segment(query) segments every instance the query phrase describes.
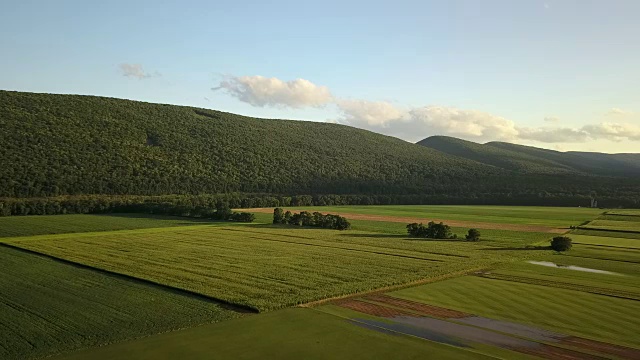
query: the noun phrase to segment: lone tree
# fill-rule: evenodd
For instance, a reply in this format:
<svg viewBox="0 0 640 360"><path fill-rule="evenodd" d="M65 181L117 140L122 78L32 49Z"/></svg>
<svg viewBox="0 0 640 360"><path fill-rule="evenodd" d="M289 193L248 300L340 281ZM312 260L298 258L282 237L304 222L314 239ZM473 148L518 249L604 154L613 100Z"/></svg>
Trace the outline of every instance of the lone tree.
<svg viewBox="0 0 640 360"><path fill-rule="evenodd" d="M572 239L568 237L564 236L557 236L559 237L554 237L551 241L551 248L556 251L561 252L570 250L572 246Z"/></svg>
<svg viewBox="0 0 640 360"><path fill-rule="evenodd" d="M471 228L473 229L469 229L468 233L465 237L467 241L471 241L475 242L480 241L480 233L477 229Z"/></svg>
<svg viewBox="0 0 640 360"><path fill-rule="evenodd" d="M273 218L273 224L280 224L285 223L284 211L280 208L279 207L274 209Z"/></svg>

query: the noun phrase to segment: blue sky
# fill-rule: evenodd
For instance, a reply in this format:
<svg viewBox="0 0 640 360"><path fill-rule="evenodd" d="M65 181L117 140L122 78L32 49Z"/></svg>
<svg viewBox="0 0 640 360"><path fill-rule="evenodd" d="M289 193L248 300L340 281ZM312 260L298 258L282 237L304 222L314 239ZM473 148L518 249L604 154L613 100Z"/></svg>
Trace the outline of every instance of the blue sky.
<svg viewBox="0 0 640 360"><path fill-rule="evenodd" d="M0 15L0 88L10 90L97 95L203 107L254 116L339 122L415 141L434 134L450 135L480 142L502 140L561 150L588 150L610 152L640 152L640 1L564 1L560 0L482 1L214 1L21 1L3 3Z"/></svg>

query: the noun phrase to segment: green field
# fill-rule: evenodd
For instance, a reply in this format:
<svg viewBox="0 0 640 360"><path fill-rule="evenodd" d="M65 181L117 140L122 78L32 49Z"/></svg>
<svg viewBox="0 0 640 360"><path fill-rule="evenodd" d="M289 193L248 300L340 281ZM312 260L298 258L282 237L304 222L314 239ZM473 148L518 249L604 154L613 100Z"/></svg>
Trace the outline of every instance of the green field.
<svg viewBox="0 0 640 360"><path fill-rule="evenodd" d="M458 220L462 221L536 225L555 227L567 227L580 224L593 219L603 212L599 209L583 208L565 208L510 206L458 206L436 205L379 205L375 206L326 206L308 207L304 209L311 209L325 213L338 212L401 217L416 217L428 219ZM303 209L294 207L287 207L287 209Z"/></svg>
<svg viewBox="0 0 640 360"><path fill-rule="evenodd" d="M640 347L640 340L637 336L640 331L640 318L629 315L640 313L640 301L622 299L576 291L472 276L468 276L401 290L389 294L393 296L448 308L497 319L501 319L540 326L552 330L625 345Z"/></svg>
<svg viewBox="0 0 640 360"><path fill-rule="evenodd" d="M613 247L632 248L636 249L640 249L640 239L619 238L613 237L597 236L577 235L572 233L571 237L574 243L581 244L595 245L599 245Z"/></svg>
<svg viewBox="0 0 640 360"><path fill-rule="evenodd" d="M566 226L592 220L618 223L622 229L633 225L635 218L620 217L613 220L599 216L602 211L582 208L550 208L445 206L318 207L318 211L420 217L420 212L431 209L434 218L495 223L496 229L481 229L482 241L474 243L457 240L420 240L408 237L403 222L352 220L352 230L342 231L271 225L271 214L258 213L254 224L197 221L192 219L145 216L76 215L0 218L2 243L85 266L79 267L15 249L0 246L1 298L5 304L21 304L0 309L1 358L34 358L82 348L90 349L62 355L61 359L128 357L133 359L189 357L194 359L210 357L252 359L259 357L302 358L361 358L382 357L417 358L427 353L439 358L528 357L520 353L485 345L461 348L357 325L339 314L344 311L325 304L318 309L286 309L203 326L193 325L240 317L239 313L219 307L213 298L263 311L415 282L427 283L388 292L393 296L493 318L534 325L554 331L622 345L640 347L634 333L640 332L640 322L632 315L640 310L640 240L621 236L583 235L586 230L573 230L574 247L562 255L545 248L553 234L499 229L501 224ZM612 272L616 274L600 274L529 264L530 259ZM469 228L454 226L453 231L462 237ZM189 329L148 337L143 337L177 328ZM203 295L186 295L178 288ZM39 329L46 329L43 336L37 335Z"/></svg>
<svg viewBox="0 0 640 360"><path fill-rule="evenodd" d="M59 235L4 239L10 244L99 268L185 289L230 302L248 306L261 310L268 310L346 294L436 277L489 265L526 255L521 251L496 251L483 244L458 241L418 241L396 236L374 234L355 231L345 232L263 225L248 225L229 227L198 226L175 228L133 230L126 232Z"/></svg>
<svg viewBox="0 0 640 360"><path fill-rule="evenodd" d="M579 228L581 229L572 230L570 234L603 237L624 238L629 239L640 239L640 233L626 232L619 232L602 230L598 230Z"/></svg>
<svg viewBox="0 0 640 360"><path fill-rule="evenodd" d="M8 360L41 357L82 348L91 347L204 323L209 323L239 317L238 313L223 309L217 304L148 285L65 264L39 256L0 246L0 358Z"/></svg>
<svg viewBox="0 0 640 360"><path fill-rule="evenodd" d="M610 220L594 220L590 222L584 227L591 228L607 230L620 230L625 231L636 232L640 233L640 221L632 221Z"/></svg>
<svg viewBox="0 0 640 360"><path fill-rule="evenodd" d="M172 359L180 358L196 360L203 359L334 359L424 359L426 354L435 359L490 359L491 357L449 346L428 342L412 337L376 331L360 327L338 317L311 309L293 308L217 324L201 326L181 331L79 352L57 358L54 360L78 360L85 359L102 360L123 358L143 360Z"/></svg>
<svg viewBox="0 0 640 360"><path fill-rule="evenodd" d="M157 216L134 214L120 214L98 215L75 214L73 215L47 215L4 217L0 217L0 237L34 236L34 235L88 232L123 230L163 227L171 227L202 224L210 221L186 218L163 216Z"/></svg>

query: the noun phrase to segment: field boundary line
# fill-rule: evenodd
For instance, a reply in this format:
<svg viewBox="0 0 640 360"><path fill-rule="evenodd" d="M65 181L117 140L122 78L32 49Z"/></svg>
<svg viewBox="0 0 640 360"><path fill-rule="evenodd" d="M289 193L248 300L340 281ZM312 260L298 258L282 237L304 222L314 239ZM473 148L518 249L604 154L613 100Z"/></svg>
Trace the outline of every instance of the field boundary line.
<svg viewBox="0 0 640 360"><path fill-rule="evenodd" d="M422 279L406 283L388 286L359 292L355 293L337 296L314 301L296 305L299 307L314 307L322 304L339 300L386 292L422 285L446 280L457 277L466 276L476 272L485 270L493 267L494 266L485 266L453 272L451 273L438 276L431 278Z"/></svg>
<svg viewBox="0 0 640 360"><path fill-rule="evenodd" d="M104 269L81 263L61 258L33 250L20 247L16 245L0 242L0 247L4 247L23 252L29 254L45 258L68 265L78 268L97 272L124 280L131 281L141 284L154 287L162 290L171 292L175 294L186 296L205 301L218 304L225 309L241 313L259 313L260 311L251 307L233 303L225 300L206 295L193 291L156 282Z"/></svg>

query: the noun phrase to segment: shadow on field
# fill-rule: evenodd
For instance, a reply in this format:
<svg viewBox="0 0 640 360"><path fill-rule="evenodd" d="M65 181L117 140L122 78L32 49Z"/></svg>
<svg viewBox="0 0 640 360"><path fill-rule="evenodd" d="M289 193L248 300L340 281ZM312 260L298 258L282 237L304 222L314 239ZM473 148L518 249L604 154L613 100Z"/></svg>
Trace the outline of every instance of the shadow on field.
<svg viewBox="0 0 640 360"><path fill-rule="evenodd" d="M551 250L551 246L527 246L523 247L515 247L485 248L484 248L480 250L499 251L509 250L511 251L515 250L530 251Z"/></svg>
<svg viewBox="0 0 640 360"><path fill-rule="evenodd" d="M414 240L405 235L393 234L341 234L341 236L356 238L386 238L401 239Z"/></svg>
<svg viewBox="0 0 640 360"><path fill-rule="evenodd" d="M128 218L139 219L172 220L183 220L187 223L191 223L195 222L200 223L211 223L222 222L208 219L197 218L176 216L162 215L155 214L133 213L98 213L90 215L96 216L111 217Z"/></svg>

